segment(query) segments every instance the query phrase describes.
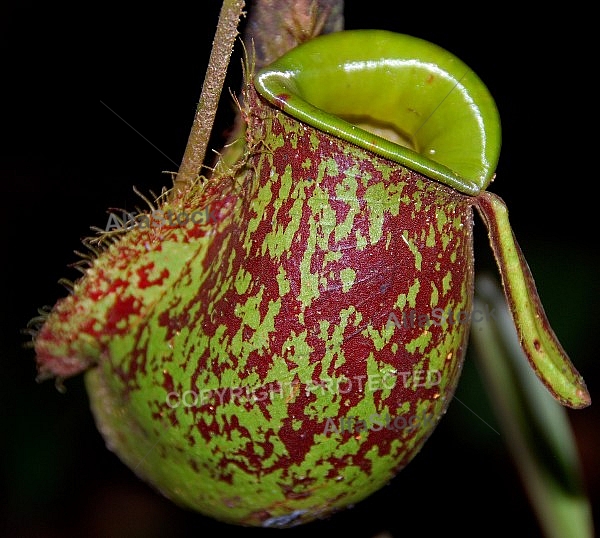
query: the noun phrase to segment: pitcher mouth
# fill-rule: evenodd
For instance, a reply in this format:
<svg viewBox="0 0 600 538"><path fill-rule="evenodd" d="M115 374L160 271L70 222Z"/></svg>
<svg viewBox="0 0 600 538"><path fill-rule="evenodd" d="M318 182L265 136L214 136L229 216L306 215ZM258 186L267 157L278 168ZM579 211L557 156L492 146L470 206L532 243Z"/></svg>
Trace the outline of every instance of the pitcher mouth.
<svg viewBox="0 0 600 538"><path fill-rule="evenodd" d="M365 116L357 116L349 115L340 117L350 123L363 130L387 140L398 145L419 153L418 149L411 138L407 133L401 131L398 127L393 124L385 122L381 122Z"/></svg>
<svg viewBox="0 0 600 538"><path fill-rule="evenodd" d="M324 35L300 45L257 73L254 82L258 93L273 105L300 121L396 162L469 195L477 195L488 186L494 176L501 146L500 119L494 100L485 85L469 67L448 51L415 37L378 30L354 30ZM359 118L358 124L351 122L350 118Z"/></svg>

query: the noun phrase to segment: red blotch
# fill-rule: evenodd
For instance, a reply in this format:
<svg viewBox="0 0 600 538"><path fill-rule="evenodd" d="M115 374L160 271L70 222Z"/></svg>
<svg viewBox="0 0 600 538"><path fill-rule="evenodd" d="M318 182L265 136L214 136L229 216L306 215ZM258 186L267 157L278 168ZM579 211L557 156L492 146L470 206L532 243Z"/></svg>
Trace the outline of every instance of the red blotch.
<svg viewBox="0 0 600 538"><path fill-rule="evenodd" d="M126 297L117 297L114 305L108 312L104 327L103 333L111 335L120 334L124 334L129 331L129 327L127 323L119 325L123 320L127 320L131 316L140 314L142 304L138 298L131 296Z"/></svg>
<svg viewBox="0 0 600 538"><path fill-rule="evenodd" d="M171 316L168 311L160 314L158 319L160 327L166 327L167 331L166 340L170 340L175 336L183 329L190 324L190 316L188 311L185 311L179 315Z"/></svg>
<svg viewBox="0 0 600 538"><path fill-rule="evenodd" d="M290 99L290 95L285 93L281 93L281 94L276 95L274 99L275 103L274 104L278 107L282 109L286 109L287 101Z"/></svg>
<svg viewBox="0 0 600 538"><path fill-rule="evenodd" d="M168 373L167 372L163 372L164 378L163 387L168 393L173 392L174 392L174 384L172 376Z"/></svg>
<svg viewBox="0 0 600 538"><path fill-rule="evenodd" d="M137 270L137 274L140 280L138 286L140 289L144 289L148 287L158 285L162 285L165 279L169 276L169 272L166 268L162 270L159 276L155 280L150 280L148 274L153 270L155 266L154 261Z"/></svg>
<svg viewBox="0 0 600 538"><path fill-rule="evenodd" d="M98 287L93 287L93 283L89 288L86 294L92 301L98 302L107 296L113 293L121 293L129 287L129 283L125 280L118 278L113 281L108 277L104 271L99 271L98 277L95 282ZM112 282L108 287L104 287L109 282Z"/></svg>

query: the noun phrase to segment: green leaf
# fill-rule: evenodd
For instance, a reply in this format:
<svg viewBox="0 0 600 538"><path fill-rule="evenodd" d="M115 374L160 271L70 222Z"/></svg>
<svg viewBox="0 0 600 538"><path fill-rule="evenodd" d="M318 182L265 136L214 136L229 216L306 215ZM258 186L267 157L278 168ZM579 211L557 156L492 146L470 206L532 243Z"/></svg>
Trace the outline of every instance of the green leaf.
<svg viewBox="0 0 600 538"><path fill-rule="evenodd" d="M594 536L590 502L584 490L577 448L566 410L548 392L528 365L502 291L498 284L489 277L477 277L474 309L483 309L485 303L497 312L497 320L485 319L472 327L472 336L476 359L509 450L546 536L550 538L590 538Z"/></svg>

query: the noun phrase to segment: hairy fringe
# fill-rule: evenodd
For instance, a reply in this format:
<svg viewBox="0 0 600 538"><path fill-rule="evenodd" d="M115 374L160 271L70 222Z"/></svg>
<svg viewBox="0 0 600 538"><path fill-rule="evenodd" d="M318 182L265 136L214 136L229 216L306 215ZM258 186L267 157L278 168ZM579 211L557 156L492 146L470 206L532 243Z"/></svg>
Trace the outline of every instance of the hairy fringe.
<svg viewBox="0 0 600 538"><path fill-rule="evenodd" d="M25 328L21 330L21 333L26 335L31 339L23 344L25 348L33 348L38 334L45 323L52 310L52 306L46 305L45 306L38 308L38 315L29 320Z"/></svg>
<svg viewBox="0 0 600 538"><path fill-rule="evenodd" d="M221 151L211 150L219 157L214 168L203 166L210 173L205 176L199 174L195 181L182 193L174 199L175 187L163 187L159 196L151 191L146 195L136 187L131 187L147 208L144 212L137 205L135 209L137 216L158 210L166 204L178 205L191 201L198 197L207 186L220 181L225 188L230 181L233 192L240 194L244 186L243 176L240 172L246 167L250 156L256 152L258 144L249 144L246 135L246 129L251 112L245 98L255 70L255 56L253 43L250 53L241 39L244 52L241 62L243 78L242 88L239 97L230 92L237 111L241 128L239 133L227 142ZM131 219L124 221L114 212L119 212L126 215L130 212L117 208L109 208L106 213L113 214L121 228L108 230L95 226L90 226L90 230L94 233L81 239L84 250L73 250L78 259L67 266L81 273L80 277L75 281L65 278L59 279L58 283L65 287L71 296L78 284L85 276L100 255L124 238L128 232L133 230ZM44 306L38 310L38 315L32 318L22 332L32 338L23 345L34 348L36 338L52 311L53 306ZM221 160L225 151L237 144L242 144L242 150L232 163L227 164ZM219 195L215 195L205 199L206 205L212 203ZM173 183L176 177L176 172L162 171L169 174ZM57 379L57 388L62 391L62 380Z"/></svg>

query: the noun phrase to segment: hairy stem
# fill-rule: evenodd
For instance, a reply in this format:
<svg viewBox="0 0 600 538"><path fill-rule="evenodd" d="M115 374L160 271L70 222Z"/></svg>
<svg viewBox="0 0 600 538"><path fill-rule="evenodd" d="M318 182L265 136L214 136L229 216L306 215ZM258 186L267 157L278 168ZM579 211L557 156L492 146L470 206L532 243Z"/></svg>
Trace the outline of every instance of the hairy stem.
<svg viewBox="0 0 600 538"><path fill-rule="evenodd" d="M238 35L238 25L245 4L244 0L224 0L221 10L207 70L199 102L182 161L174 183L174 192L180 191L196 180L202 168L220 97L234 45L235 40Z"/></svg>
<svg viewBox="0 0 600 538"><path fill-rule="evenodd" d="M344 30L344 0L253 0L243 38L245 48L251 59L252 67L256 70L271 63L298 45L322 34ZM245 147L244 133L245 123L238 112L225 147L218 154L218 159L214 166L214 172L218 175L228 170L243 154ZM243 93L237 93L238 104L243 102Z"/></svg>

